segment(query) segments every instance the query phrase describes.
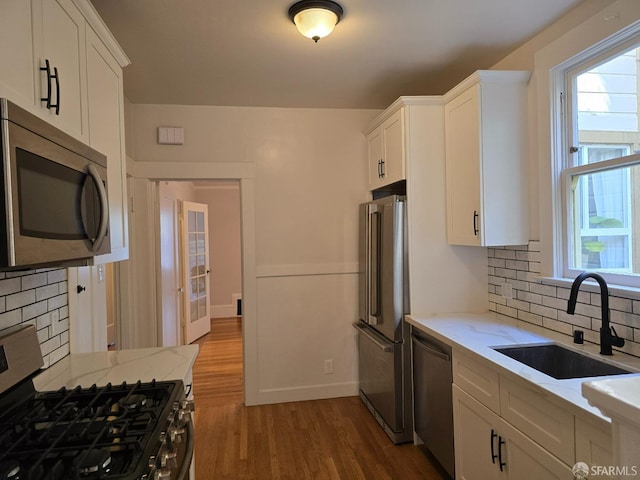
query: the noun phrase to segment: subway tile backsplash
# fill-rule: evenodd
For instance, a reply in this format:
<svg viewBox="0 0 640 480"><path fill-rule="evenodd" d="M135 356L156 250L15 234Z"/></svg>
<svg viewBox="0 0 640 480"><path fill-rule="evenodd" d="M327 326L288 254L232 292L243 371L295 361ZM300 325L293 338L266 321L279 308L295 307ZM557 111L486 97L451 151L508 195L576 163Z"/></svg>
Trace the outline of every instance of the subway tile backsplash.
<svg viewBox="0 0 640 480"><path fill-rule="evenodd" d="M540 247L538 241L530 241L528 245L488 248L489 282L489 310L569 335L576 329L583 330L586 341L598 344L601 321L600 294L580 290L575 315L568 315L566 311L570 290L570 284L566 287L542 284L539 276L540 268ZM610 295L611 322L619 336L625 338L625 346L619 350L640 357L640 301L622 296ZM505 283L511 284L512 298L507 298L501 294Z"/></svg>
<svg viewBox="0 0 640 480"><path fill-rule="evenodd" d="M38 336L46 368L69 354L69 316L67 286L67 269L40 269L29 271L0 273L0 335L4 329L20 324L32 324L36 326Z"/></svg>

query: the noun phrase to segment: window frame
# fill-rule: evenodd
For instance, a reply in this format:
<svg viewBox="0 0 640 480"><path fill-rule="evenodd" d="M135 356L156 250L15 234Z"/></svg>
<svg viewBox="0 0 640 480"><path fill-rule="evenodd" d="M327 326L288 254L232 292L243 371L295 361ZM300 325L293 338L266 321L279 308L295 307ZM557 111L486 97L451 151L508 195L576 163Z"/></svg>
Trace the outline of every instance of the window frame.
<svg viewBox="0 0 640 480"><path fill-rule="evenodd" d="M595 173L640 164L640 153L628 155L590 164L580 164L581 151L578 134L577 82L572 82L579 75L607 62L613 58L635 48L640 48L640 29L636 29L633 35L626 35L622 40L606 42L602 45L595 45L556 70L555 94L559 100L552 109L552 117L559 119L555 130L560 148L557 153L556 164L560 195L560 206L554 228L561 235L555 234L556 241L555 256L556 271L564 278L573 278L586 270L570 267L575 246L573 215L574 205L571 196L571 187L572 177L579 174ZM610 283L632 287L640 287L640 274L616 273L596 270ZM584 145L615 145L603 143ZM630 237L633 246L633 233ZM636 93L640 98L640 90Z"/></svg>

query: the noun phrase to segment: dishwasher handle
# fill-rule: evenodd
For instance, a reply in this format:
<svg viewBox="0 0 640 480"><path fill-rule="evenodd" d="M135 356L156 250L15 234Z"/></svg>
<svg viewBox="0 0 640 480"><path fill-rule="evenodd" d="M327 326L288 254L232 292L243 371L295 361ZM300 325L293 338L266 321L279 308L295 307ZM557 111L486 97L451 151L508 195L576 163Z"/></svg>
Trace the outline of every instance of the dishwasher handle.
<svg viewBox="0 0 640 480"><path fill-rule="evenodd" d="M430 354L447 362L451 359L449 354L440 351L436 349L431 345L424 343L417 335L412 335L412 339L415 345Z"/></svg>
<svg viewBox="0 0 640 480"><path fill-rule="evenodd" d="M364 335L380 349L384 352L393 352L394 348L393 344L385 343L376 337L370 330L367 326L360 323L354 323L353 326L355 328Z"/></svg>

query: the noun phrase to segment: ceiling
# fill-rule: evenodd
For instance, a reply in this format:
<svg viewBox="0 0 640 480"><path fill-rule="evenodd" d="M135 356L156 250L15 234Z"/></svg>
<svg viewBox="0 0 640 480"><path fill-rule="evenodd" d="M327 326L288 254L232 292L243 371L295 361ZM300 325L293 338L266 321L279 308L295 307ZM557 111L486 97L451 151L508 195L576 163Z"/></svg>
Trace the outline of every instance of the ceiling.
<svg viewBox="0 0 640 480"><path fill-rule="evenodd" d="M579 4L580 0L340 0L346 14L331 35L315 43L299 34L286 14L293 0L90 0L133 63L124 69L125 96L134 103L202 105L343 108L385 108L400 95L442 94L477 69L487 69L559 17Z"/></svg>

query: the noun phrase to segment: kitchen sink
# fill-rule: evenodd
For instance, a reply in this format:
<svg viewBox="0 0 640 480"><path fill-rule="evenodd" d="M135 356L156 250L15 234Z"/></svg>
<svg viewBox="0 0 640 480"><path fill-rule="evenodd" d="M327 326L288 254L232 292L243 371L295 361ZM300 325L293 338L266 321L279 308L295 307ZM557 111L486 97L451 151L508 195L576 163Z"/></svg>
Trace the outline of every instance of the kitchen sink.
<svg viewBox="0 0 640 480"><path fill-rule="evenodd" d="M523 346L495 347L494 350L533 368L556 379L565 379L626 374L632 372L581 353L568 349L556 344L543 344L545 345Z"/></svg>

